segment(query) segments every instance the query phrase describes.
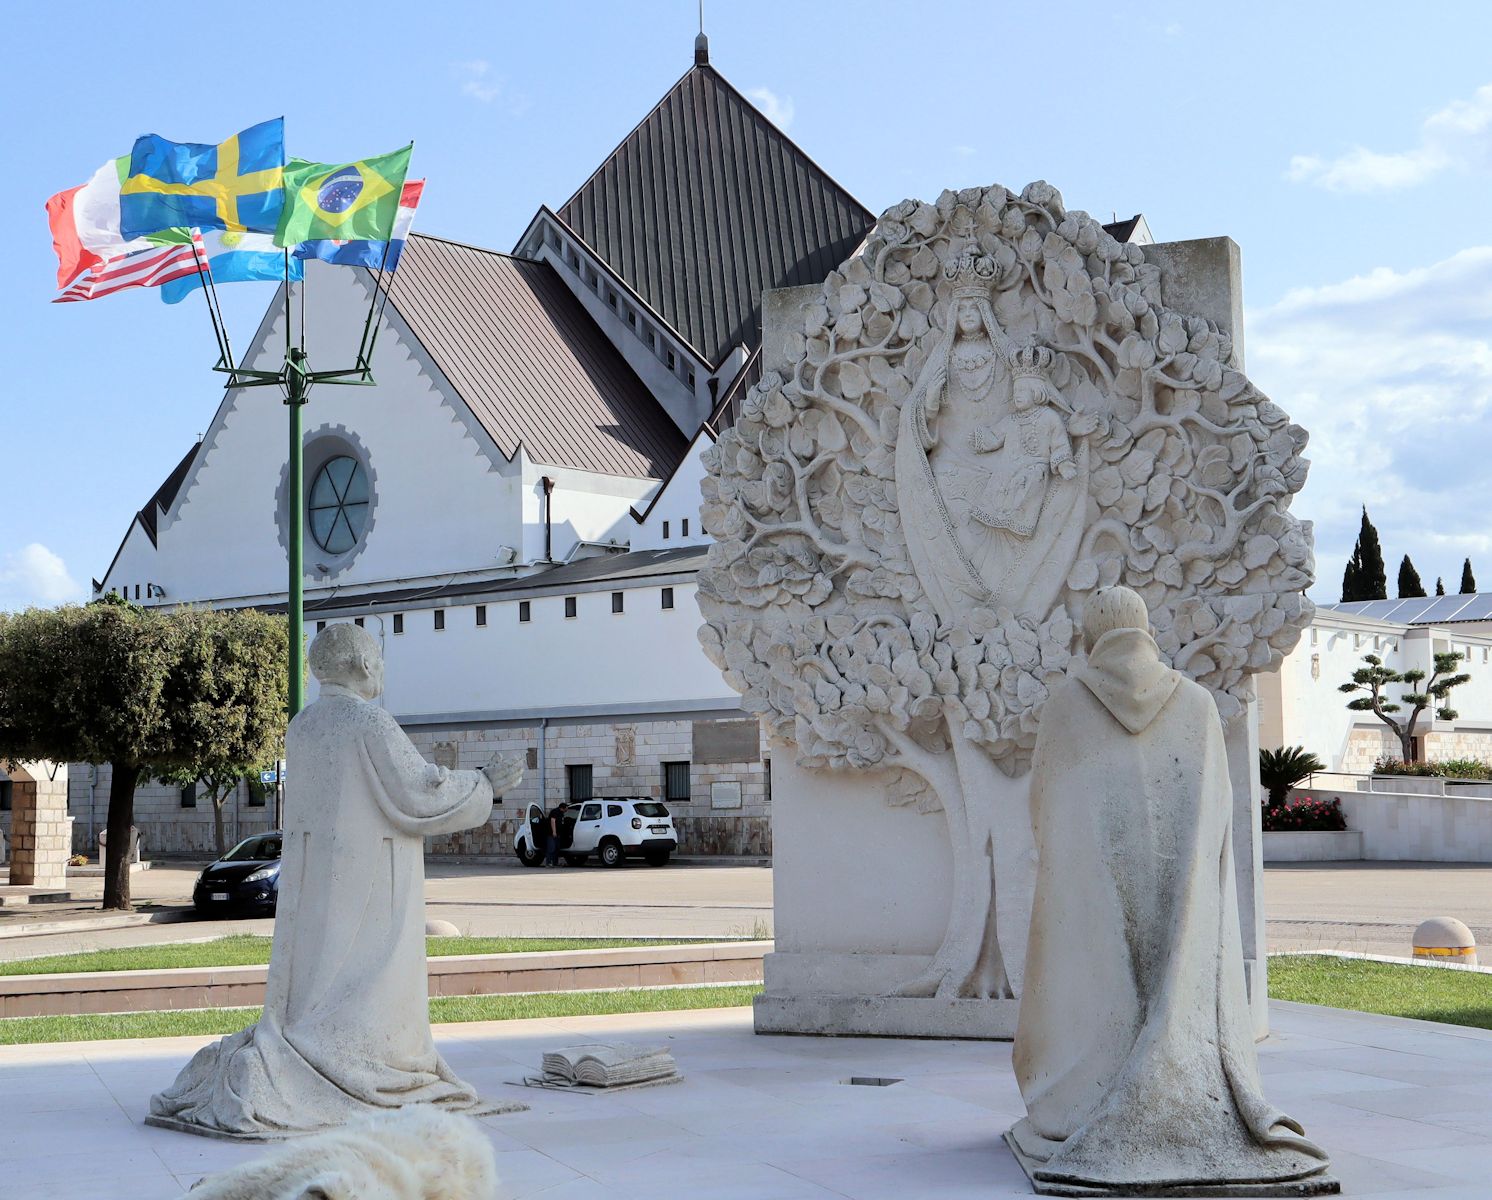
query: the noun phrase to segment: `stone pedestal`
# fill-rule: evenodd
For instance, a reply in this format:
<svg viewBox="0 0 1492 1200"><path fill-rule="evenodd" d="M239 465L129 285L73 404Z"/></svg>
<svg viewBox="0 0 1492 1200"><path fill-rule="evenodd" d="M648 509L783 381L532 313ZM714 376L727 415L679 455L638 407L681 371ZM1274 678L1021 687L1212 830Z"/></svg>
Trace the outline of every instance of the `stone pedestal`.
<svg viewBox="0 0 1492 1200"><path fill-rule="evenodd" d="M798 768L791 746L773 746L774 899L775 951L764 959L765 992L755 1002L755 1028L761 1033L958 1038L1012 1038L1018 1002L899 997L892 994L929 963L946 928L951 904L951 852L943 815L887 805L884 776L874 773L822 773Z"/></svg>
<svg viewBox="0 0 1492 1200"><path fill-rule="evenodd" d="M61 764L26 763L9 772L12 788L12 831L10 853L10 885L57 889L65 884L67 859L71 853L70 840L71 831L67 813L67 767Z"/></svg>

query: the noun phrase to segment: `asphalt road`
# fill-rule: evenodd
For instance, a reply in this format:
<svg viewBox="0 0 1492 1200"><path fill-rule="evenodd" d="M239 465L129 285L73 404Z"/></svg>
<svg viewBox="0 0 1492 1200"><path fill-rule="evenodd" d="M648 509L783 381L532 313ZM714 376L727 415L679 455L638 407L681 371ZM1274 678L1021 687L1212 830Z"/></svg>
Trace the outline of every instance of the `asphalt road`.
<svg viewBox="0 0 1492 1200"><path fill-rule="evenodd" d="M773 922L771 868L758 866L673 863L660 869L638 864L611 870L593 865L578 868L526 869L509 860L496 862L432 863L427 866L427 916L451 921L465 934L484 936L657 936L695 937L770 936ZM1427 916L1452 915L1470 925L1492 963L1492 865L1357 863L1282 865L1266 869L1265 900L1271 950L1331 949L1408 956L1414 927ZM87 949L211 938L231 932L270 932L270 920L196 921L22 938L0 937L0 960ZM133 877L136 901L186 904L199 864L165 863ZM101 896L101 881L81 880L71 886L80 895Z"/></svg>

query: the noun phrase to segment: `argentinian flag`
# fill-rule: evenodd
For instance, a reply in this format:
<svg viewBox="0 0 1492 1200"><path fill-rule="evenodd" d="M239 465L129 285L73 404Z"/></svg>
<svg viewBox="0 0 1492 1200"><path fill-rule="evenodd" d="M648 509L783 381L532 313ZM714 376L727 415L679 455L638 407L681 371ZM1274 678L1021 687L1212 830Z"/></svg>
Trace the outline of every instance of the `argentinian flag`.
<svg viewBox="0 0 1492 1200"><path fill-rule="evenodd" d="M252 281L281 281L287 278L285 252L275 245L273 234L204 230L202 234L212 281L216 285L233 282ZM202 286L202 279L196 273L165 284L158 290L166 303L178 302ZM302 280L304 271L302 260L290 256L287 276L291 281Z"/></svg>

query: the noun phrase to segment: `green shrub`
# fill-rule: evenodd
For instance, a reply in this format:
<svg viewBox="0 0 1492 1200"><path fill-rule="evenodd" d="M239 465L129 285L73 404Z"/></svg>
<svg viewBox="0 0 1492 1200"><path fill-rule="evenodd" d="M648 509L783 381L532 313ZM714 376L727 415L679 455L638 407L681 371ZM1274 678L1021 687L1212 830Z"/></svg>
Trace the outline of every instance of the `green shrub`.
<svg viewBox="0 0 1492 1200"><path fill-rule="evenodd" d="M1427 777L1442 777L1478 781L1492 781L1492 763L1476 759L1451 759L1438 761L1407 763L1399 759L1383 758L1374 763L1373 774Z"/></svg>
<svg viewBox="0 0 1492 1200"><path fill-rule="evenodd" d="M1310 800L1264 808L1262 825L1264 832L1309 831L1345 831L1347 827L1339 799L1334 798L1329 800Z"/></svg>

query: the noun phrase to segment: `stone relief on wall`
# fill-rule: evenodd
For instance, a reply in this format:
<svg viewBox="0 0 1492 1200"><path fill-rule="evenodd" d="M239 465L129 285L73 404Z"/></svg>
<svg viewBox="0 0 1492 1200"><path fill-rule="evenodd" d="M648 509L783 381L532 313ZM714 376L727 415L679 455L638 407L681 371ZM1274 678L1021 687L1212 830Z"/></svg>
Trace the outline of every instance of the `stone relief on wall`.
<svg viewBox="0 0 1492 1200"><path fill-rule="evenodd" d="M1312 532L1286 509L1306 478L1305 433L1233 367L1231 339L1208 321L1165 308L1158 269L1040 181L1016 195L999 186L944 193L935 204L908 200L886 211L856 256L832 273L786 348L789 370L767 374L746 398L739 421L707 454L702 519L714 542L700 584L703 648L774 736L796 746L803 767L888 771L887 799L945 813L953 849L954 895L947 934L928 968L902 991L909 994L1008 999L1018 991L1023 955L1031 856L1025 779L1046 693L1072 660L1084 598L1099 587L1123 582L1145 598L1165 660L1212 691L1225 722L1243 712L1253 673L1275 669L1311 618Z"/></svg>

